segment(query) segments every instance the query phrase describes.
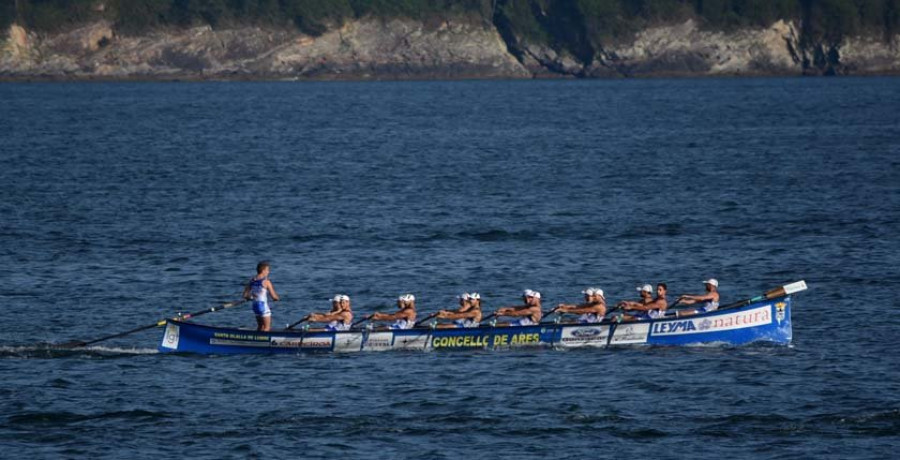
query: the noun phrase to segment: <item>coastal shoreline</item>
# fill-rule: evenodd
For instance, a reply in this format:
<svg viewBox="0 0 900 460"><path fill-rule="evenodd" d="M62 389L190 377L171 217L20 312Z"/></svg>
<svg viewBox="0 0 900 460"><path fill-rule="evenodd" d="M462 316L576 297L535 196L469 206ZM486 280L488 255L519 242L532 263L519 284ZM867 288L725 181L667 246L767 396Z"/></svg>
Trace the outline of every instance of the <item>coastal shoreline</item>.
<svg viewBox="0 0 900 460"><path fill-rule="evenodd" d="M436 25L409 19L379 20L370 18L352 21L314 37L292 29L254 27L215 29L208 26L153 31L142 35L122 35L107 21L100 21L53 34L30 31L13 23L0 46L0 81L412 81L416 80L577 79L825 76L844 75L869 76L900 76L900 35L889 41L870 36L845 37L840 44L810 43L799 38L801 25L780 20L766 28L747 28L726 32L705 29L693 21L647 28L628 40L612 44L581 57L546 44L509 41L497 28L483 22L449 21Z"/></svg>

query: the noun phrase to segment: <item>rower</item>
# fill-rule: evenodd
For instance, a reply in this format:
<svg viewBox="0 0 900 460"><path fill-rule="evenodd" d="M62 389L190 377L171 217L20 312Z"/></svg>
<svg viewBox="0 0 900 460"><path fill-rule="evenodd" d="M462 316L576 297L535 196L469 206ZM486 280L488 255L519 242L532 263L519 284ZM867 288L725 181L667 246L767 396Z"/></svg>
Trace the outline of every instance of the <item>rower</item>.
<svg viewBox="0 0 900 460"><path fill-rule="evenodd" d="M245 300L252 300L252 308L256 317L257 327L257 331L269 331L271 328L271 312L268 302L268 298L270 295L273 301L279 301L280 299L268 277L270 273L270 264L266 261L262 261L257 264L256 269L257 273L245 287L242 296Z"/></svg>
<svg viewBox="0 0 900 460"><path fill-rule="evenodd" d="M416 317L415 296L412 294L405 294L398 297L397 302L398 312L389 314L387 313L374 313L370 318L371 321L395 321L388 327L391 329L410 329L415 325Z"/></svg>
<svg viewBox="0 0 900 460"><path fill-rule="evenodd" d="M583 291L585 302L577 305L571 304L560 304L555 310L560 313L581 314L576 322L584 324L601 322L606 314L606 307L604 293L602 289L596 288L589 288Z"/></svg>
<svg viewBox="0 0 900 460"><path fill-rule="evenodd" d="M327 313L311 313L308 318L308 322L328 323L324 330L333 331L348 331L352 323L353 315L349 296L345 295L336 295L332 302L338 299L338 310Z"/></svg>
<svg viewBox="0 0 900 460"><path fill-rule="evenodd" d="M623 320L641 320L654 319L663 317L668 304L666 299L667 285L664 283L658 283L656 288L657 296L655 299L651 298L652 286L647 284L637 288L641 296L641 302L625 301L621 302L617 305L627 311L621 318Z"/></svg>
<svg viewBox="0 0 900 460"><path fill-rule="evenodd" d="M501 308L496 311L495 316L501 316L516 317L519 318L508 323L509 326L524 326L535 325L539 323L542 317L541 304L541 293L528 289L523 292L523 297L524 305L513 306Z"/></svg>
<svg viewBox="0 0 900 460"><path fill-rule="evenodd" d="M437 328L469 328L478 327L482 319L481 300L480 294L476 293L464 293L458 296L460 308L453 310L440 310L436 316L437 318L454 320L453 323L438 324Z"/></svg>
<svg viewBox="0 0 900 460"><path fill-rule="evenodd" d="M699 308L679 310L675 312L677 317L690 316L700 313L704 313L718 310L720 297L718 291L718 280L711 278L703 282L707 293L698 295L685 295L679 296L677 302L686 305L694 305L701 302L704 302Z"/></svg>

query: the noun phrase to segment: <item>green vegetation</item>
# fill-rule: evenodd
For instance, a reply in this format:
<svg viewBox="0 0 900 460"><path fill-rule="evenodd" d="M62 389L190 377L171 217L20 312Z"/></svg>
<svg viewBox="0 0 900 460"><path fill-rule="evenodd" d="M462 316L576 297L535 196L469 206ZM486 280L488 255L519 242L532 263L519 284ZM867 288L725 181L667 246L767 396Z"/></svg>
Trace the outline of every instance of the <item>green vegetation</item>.
<svg viewBox="0 0 900 460"><path fill-rule="evenodd" d="M0 0L0 26L5 28L14 21L40 31L58 31L92 20L103 18L112 21L121 33L135 34L159 28L205 25L221 28L252 24L285 27L296 27L308 34L318 35L349 20L368 16L388 19L402 17L430 21L467 16L496 24L505 37L528 42L545 43L568 49L576 55L587 53L603 42L625 37L651 24L669 23L693 18L708 28L726 30L751 26L768 26L779 19L796 20L803 24L802 36L811 41L837 42L844 36L860 33L873 33L891 37L900 32L900 0Z"/></svg>

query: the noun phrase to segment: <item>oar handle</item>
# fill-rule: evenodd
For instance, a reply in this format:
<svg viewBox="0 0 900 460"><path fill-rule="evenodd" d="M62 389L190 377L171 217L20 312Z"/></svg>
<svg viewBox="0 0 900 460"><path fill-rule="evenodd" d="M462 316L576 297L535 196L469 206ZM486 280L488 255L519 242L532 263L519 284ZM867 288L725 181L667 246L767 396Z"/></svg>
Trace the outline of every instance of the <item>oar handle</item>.
<svg viewBox="0 0 900 460"><path fill-rule="evenodd" d="M289 325L288 325L286 329L292 329L296 326L308 320L310 320L309 319L311 315L307 315L299 320Z"/></svg>
<svg viewBox="0 0 900 460"><path fill-rule="evenodd" d="M482 318L480 324L484 324L483 323L498 315L496 313L492 313L486 317Z"/></svg>
<svg viewBox="0 0 900 460"><path fill-rule="evenodd" d="M372 318L375 315L368 315L357 321L353 323L352 323L350 327L352 328Z"/></svg>
<svg viewBox="0 0 900 460"><path fill-rule="evenodd" d="M413 327L417 327L429 320L435 317L440 313L438 311L427 316L421 320L415 323Z"/></svg>

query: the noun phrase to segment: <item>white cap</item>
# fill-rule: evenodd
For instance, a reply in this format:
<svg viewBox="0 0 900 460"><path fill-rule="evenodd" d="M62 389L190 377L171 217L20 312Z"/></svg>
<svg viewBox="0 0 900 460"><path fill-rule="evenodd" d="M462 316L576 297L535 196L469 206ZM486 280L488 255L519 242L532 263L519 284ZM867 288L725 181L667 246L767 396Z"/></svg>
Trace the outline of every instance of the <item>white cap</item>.
<svg viewBox="0 0 900 460"><path fill-rule="evenodd" d="M597 295L605 298L603 290L599 288L594 288L594 295Z"/></svg>
<svg viewBox="0 0 900 460"><path fill-rule="evenodd" d="M480 294L478 293L472 293L468 294L469 298L475 300L480 300L481 298Z"/></svg>
<svg viewBox="0 0 900 460"><path fill-rule="evenodd" d="M471 297L472 296L468 293L463 293L459 295L458 294L457 299L464 300L469 300Z"/></svg>
<svg viewBox="0 0 900 460"><path fill-rule="evenodd" d="M716 279L712 278L709 279L704 281L703 283L712 285L716 287L718 287L718 282Z"/></svg>
<svg viewBox="0 0 900 460"><path fill-rule="evenodd" d="M350 297L347 295L340 295L340 300L343 301L350 301Z"/></svg>
<svg viewBox="0 0 900 460"><path fill-rule="evenodd" d="M588 288L580 292L582 293L582 294L587 296L591 296L595 295L595 293L594 288Z"/></svg>
<svg viewBox="0 0 900 460"><path fill-rule="evenodd" d="M540 292L531 290L530 289L526 289L523 293L523 297L531 297L539 299L541 298L541 296Z"/></svg>
<svg viewBox="0 0 900 460"><path fill-rule="evenodd" d="M653 292L653 289L651 285L649 284L643 284L645 285L635 288L640 292Z"/></svg>
<svg viewBox="0 0 900 460"><path fill-rule="evenodd" d="M341 300L341 296L340 294L336 294L331 300L333 302L340 302Z"/></svg>
<svg viewBox="0 0 900 460"><path fill-rule="evenodd" d="M412 294L405 294L398 297L398 301L413 302L415 301L415 296Z"/></svg>

